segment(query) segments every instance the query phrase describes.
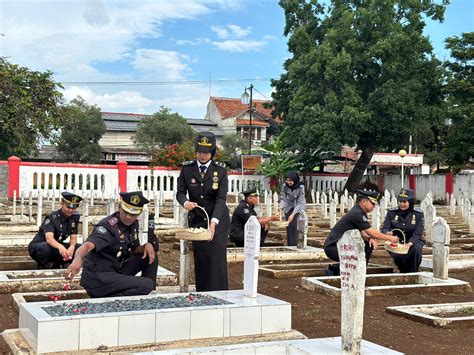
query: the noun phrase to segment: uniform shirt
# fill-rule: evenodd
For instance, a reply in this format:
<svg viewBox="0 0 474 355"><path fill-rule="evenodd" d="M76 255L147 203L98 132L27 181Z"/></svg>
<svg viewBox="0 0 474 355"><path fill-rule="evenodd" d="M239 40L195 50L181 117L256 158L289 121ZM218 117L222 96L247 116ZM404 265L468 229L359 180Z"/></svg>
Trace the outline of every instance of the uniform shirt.
<svg viewBox="0 0 474 355"><path fill-rule="evenodd" d="M402 230L405 234L406 239L406 243L410 242L414 244L420 242L424 243L423 237L424 223L424 217L423 212L413 209L407 213L405 217L403 217L404 212L398 208L387 211L386 217L382 229L382 233L390 232L394 229L398 229ZM403 238L400 238L400 242L403 243Z"/></svg>
<svg viewBox="0 0 474 355"><path fill-rule="evenodd" d="M362 231L372 227L368 221L367 215L361 208L358 203L353 207L335 224L325 242L325 247L336 245L346 231L356 229Z"/></svg>
<svg viewBox="0 0 474 355"><path fill-rule="evenodd" d="M96 246L86 257L84 261L84 268L91 272L106 272L111 271L116 272L120 272L121 263L128 258L135 249L140 246L138 226L138 220L129 226L124 225L119 219L119 211L105 218L98 223L86 241L92 243Z"/></svg>
<svg viewBox="0 0 474 355"><path fill-rule="evenodd" d="M78 230L78 226L80 218L80 214L78 213L73 214L72 216L68 218L62 213L61 209L58 210L47 215L44 220L39 229L39 231L33 239L31 243L35 244L37 243L46 242L46 233L50 232L54 234L54 239L60 243L64 242L72 235L77 234Z"/></svg>
<svg viewBox="0 0 474 355"><path fill-rule="evenodd" d="M177 195L177 201L183 206L186 201L195 202L206 210L210 219L216 219L219 221L219 225L223 230L228 228L229 224L229 214L226 202L226 197L228 190L228 180L226 170L222 164L211 160L203 178L201 174L196 160L188 162L184 163L178 178ZM202 210L196 208L188 212L188 226L197 228L200 227L207 228L207 219ZM224 220L224 226L220 225Z"/></svg>
<svg viewBox="0 0 474 355"><path fill-rule="evenodd" d="M244 242L244 227L250 216L257 216L257 214L253 207L246 200L242 200L239 204L235 209L232 215L230 233L230 239L233 241Z"/></svg>
<svg viewBox="0 0 474 355"><path fill-rule="evenodd" d="M286 214L293 208L292 214L295 215L302 211L306 208L306 202L304 190L304 185L300 185L300 186L294 189L289 188L285 183L281 190L281 207Z"/></svg>

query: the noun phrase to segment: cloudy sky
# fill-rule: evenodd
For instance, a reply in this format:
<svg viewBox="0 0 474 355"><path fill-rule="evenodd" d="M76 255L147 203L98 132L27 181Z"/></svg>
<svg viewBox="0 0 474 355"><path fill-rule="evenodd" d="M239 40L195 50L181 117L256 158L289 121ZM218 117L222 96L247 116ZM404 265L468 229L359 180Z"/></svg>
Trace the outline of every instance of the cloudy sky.
<svg viewBox="0 0 474 355"><path fill-rule="evenodd" d="M282 36L284 24L284 15L276 0L43 0L0 0L0 56L7 57L10 62L27 66L35 70L51 70L56 80L64 83L66 99L71 99L79 95L92 104L97 104L103 111L145 113L154 113L162 104L188 118L203 118L209 96L241 97L244 87L253 83L257 90L255 98L269 98L271 91L269 78L276 78L282 73L282 64L287 56L286 38ZM447 37L474 30L474 0L451 0L444 24L429 23L426 33L431 37L436 53L441 60L448 57L442 41Z"/></svg>

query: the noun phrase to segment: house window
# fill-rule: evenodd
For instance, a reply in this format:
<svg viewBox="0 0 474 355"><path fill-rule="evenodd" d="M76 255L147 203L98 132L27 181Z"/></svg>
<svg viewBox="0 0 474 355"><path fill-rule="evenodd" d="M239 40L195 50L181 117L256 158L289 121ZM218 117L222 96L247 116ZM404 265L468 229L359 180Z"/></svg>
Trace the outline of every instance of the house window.
<svg viewBox="0 0 474 355"><path fill-rule="evenodd" d="M241 127L237 127L237 136L243 137L242 136L242 128Z"/></svg>
<svg viewBox="0 0 474 355"><path fill-rule="evenodd" d="M261 128L256 128L256 140L261 140Z"/></svg>

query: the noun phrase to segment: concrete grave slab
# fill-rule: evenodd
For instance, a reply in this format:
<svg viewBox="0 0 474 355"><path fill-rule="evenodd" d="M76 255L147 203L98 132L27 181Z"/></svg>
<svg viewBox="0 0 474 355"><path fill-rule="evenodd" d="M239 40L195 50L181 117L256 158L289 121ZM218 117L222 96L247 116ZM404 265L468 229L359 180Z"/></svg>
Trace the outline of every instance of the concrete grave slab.
<svg viewBox="0 0 474 355"><path fill-rule="evenodd" d="M469 327L474 328L474 302L464 302L460 303L434 304L398 306L387 307L387 312L394 314L419 322L439 327Z"/></svg>
<svg viewBox="0 0 474 355"><path fill-rule="evenodd" d="M448 269L463 269L474 268L474 254L450 254L448 261ZM423 268L433 269L433 257L430 255L424 255L420 266Z"/></svg>
<svg viewBox="0 0 474 355"><path fill-rule="evenodd" d="M42 308L63 303L77 305L80 301L25 303L21 304L19 327L24 337L36 352L72 351L96 348L101 345L110 346L130 345L205 338L227 337L270 333L287 332L291 330L291 304L260 294L255 297L244 297L243 290L200 292L229 303L213 306L189 307L91 314L82 314L71 316L52 317ZM162 296L154 295L127 297L126 300L145 300L149 298L183 296L183 294L169 294ZM123 299L119 297L91 299L89 303L101 303Z"/></svg>
<svg viewBox="0 0 474 355"><path fill-rule="evenodd" d="M434 278L432 274L427 272L416 272L418 273L395 274L385 275L387 274L379 274L367 275L366 279L365 294L367 296L399 294L404 294L416 292L430 293L451 292L470 292L471 288L468 282L451 278L445 280ZM325 294L339 296L341 291L340 284L340 277L306 277L301 279L301 284L304 288Z"/></svg>
<svg viewBox="0 0 474 355"><path fill-rule="evenodd" d="M264 247L260 248L260 253L258 257L258 261L267 261L290 260L323 260L327 258L322 248L307 247L303 249L299 249L295 246L285 246L283 247ZM227 262L240 262L244 260L244 248L227 248Z"/></svg>
<svg viewBox="0 0 474 355"><path fill-rule="evenodd" d="M259 269L262 274L274 278L284 278L307 277L324 276L324 270L329 265L333 263L332 261L317 261L310 263L297 263L289 264L285 263L273 264L262 264ZM385 265L381 265L369 263L367 270L367 274L380 274L393 273L393 267Z"/></svg>
<svg viewBox="0 0 474 355"><path fill-rule="evenodd" d="M336 354L341 354L341 339L338 337L311 339L294 340L278 341L255 343L248 343L209 347L199 347L183 349L165 350L146 353L150 355L177 355L184 354L188 355L201 354L218 354L222 355L239 354L257 354L288 355ZM372 354L403 354L394 350L363 340L361 346L361 354L367 355ZM140 354L138 351L136 354Z"/></svg>
<svg viewBox="0 0 474 355"><path fill-rule="evenodd" d="M12 271L6 271L0 272L0 294L9 293L35 291L60 291L65 282L64 273L65 270L61 269L55 270L34 270ZM177 275L174 273L159 266L157 276L157 286L167 286L177 285ZM71 281L70 285L72 289L81 289L79 283L80 277L80 273Z"/></svg>

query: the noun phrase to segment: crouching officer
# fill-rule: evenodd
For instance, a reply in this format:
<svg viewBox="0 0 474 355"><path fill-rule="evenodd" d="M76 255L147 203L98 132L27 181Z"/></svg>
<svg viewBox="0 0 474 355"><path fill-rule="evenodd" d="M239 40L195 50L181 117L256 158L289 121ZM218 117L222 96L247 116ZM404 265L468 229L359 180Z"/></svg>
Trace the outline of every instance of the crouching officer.
<svg viewBox="0 0 474 355"><path fill-rule="evenodd" d="M401 230L405 236L406 240L400 235L399 238L401 243L406 243L410 246L407 254L398 254L389 252L394 262L402 273L417 272L422 260L422 255L423 247L425 243L423 239L424 221L423 211L419 211L414 208L415 200L415 194L413 190L407 189L402 189L398 196L398 207L388 211L382 228L382 232L388 234L392 234L392 230L397 229Z"/></svg>
<svg viewBox="0 0 474 355"><path fill-rule="evenodd" d="M244 227L250 216L258 216L254 208L258 203L259 196L255 187L242 192L244 196L244 200L241 201L234 211L231 219L230 240L238 247L244 247ZM257 218L257 219L261 225L261 233L260 246L263 246L269 229L269 222L279 220L278 214L267 218Z"/></svg>
<svg viewBox="0 0 474 355"><path fill-rule="evenodd" d="M79 272L83 264L83 268L80 285L86 289L90 297L130 296L135 295L146 295L156 288L156 280L158 265L156 254L158 247L153 231L149 232L148 242L140 246L138 224L137 218L141 214L144 204L150 202L139 192L120 193L122 200L118 211L99 222L85 243L79 248L73 261L65 273L66 278L70 279ZM141 271L141 277L134 276Z"/></svg>
<svg viewBox="0 0 474 355"><path fill-rule="evenodd" d="M67 192L62 192L61 208L47 215L40 227L38 232L28 246L29 255L37 262L38 269L43 269L47 268L48 264L52 263L51 268L60 268L72 260L76 251L80 244L77 244L77 234L80 217L76 210L82 199L80 196ZM69 242L65 241L69 238Z"/></svg>
<svg viewBox="0 0 474 355"><path fill-rule="evenodd" d="M339 262L339 256L337 247L337 243L342 237L345 232L351 230L356 229L360 231L365 247L364 247L366 262L368 264L373 250L377 247L377 240L389 240L392 242L398 242L398 237L382 233L370 226L367 214L372 212L378 202L379 193L375 191L363 190L357 190L358 194L356 205L352 208L335 224L326 240L324 244L324 250L327 257L332 260ZM327 276L340 276L340 263L330 265L324 271Z"/></svg>

